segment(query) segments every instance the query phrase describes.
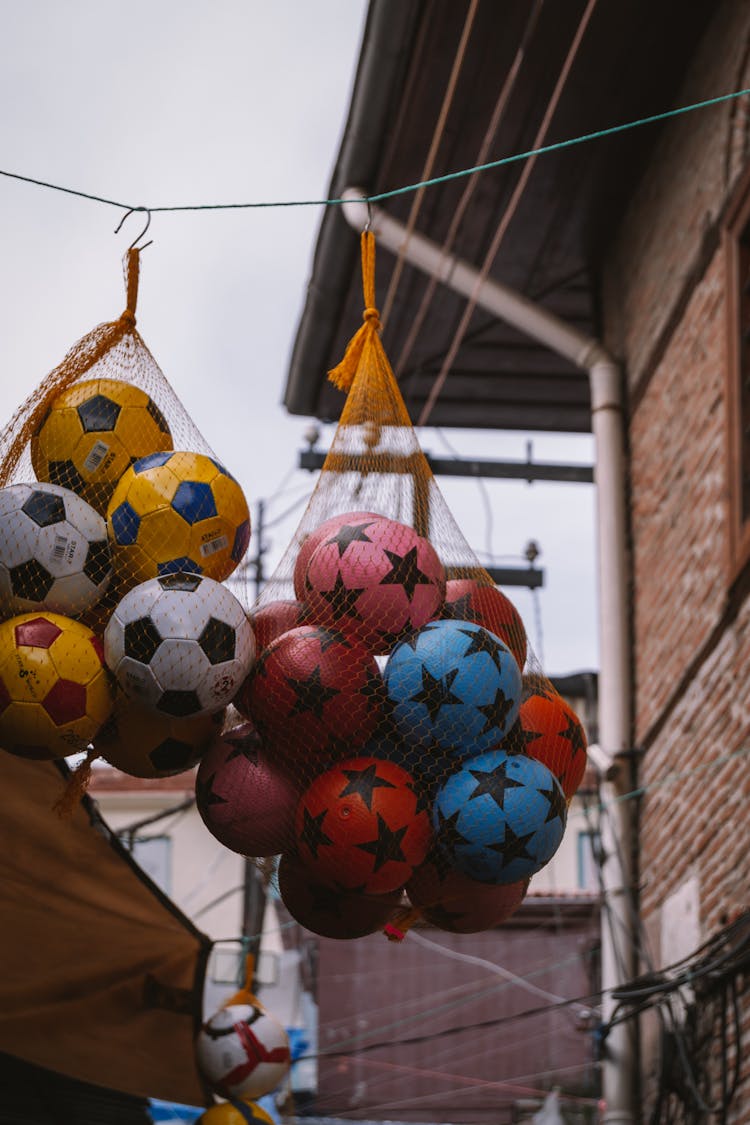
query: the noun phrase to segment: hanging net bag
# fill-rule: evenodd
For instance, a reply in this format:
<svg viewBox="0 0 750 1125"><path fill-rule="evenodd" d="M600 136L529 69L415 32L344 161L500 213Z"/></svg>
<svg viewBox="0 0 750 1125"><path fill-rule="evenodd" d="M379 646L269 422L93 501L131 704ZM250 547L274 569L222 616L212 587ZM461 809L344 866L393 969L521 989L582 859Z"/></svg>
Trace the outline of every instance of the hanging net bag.
<svg viewBox="0 0 750 1125"><path fill-rule="evenodd" d="M117 320L100 325L81 339L23 403L0 435L0 745L8 752L35 759L59 759L85 751L87 765L98 756L136 777L166 776L192 767L221 726L225 709L253 664L254 638L243 607L226 583L246 552L250 534L248 505L241 486L213 453L158 366L135 326L140 252L132 247L125 258L126 309ZM88 777L84 767L78 776L79 792Z"/></svg>
<svg viewBox="0 0 750 1125"><path fill-rule="evenodd" d="M198 805L207 827L228 847L249 856L280 855L276 876L280 896L291 915L309 930L327 936L352 939L385 927L397 938L419 917L448 929L481 930L501 921L520 905L532 875L551 859L563 836L568 802L580 782L586 762L583 728L537 665L520 614L481 567L445 503L421 449L379 337L379 316L375 301L375 236L362 235L364 320L330 378L347 396L334 438L301 524L251 614L258 659L233 703L243 718L206 753L198 770Z"/></svg>

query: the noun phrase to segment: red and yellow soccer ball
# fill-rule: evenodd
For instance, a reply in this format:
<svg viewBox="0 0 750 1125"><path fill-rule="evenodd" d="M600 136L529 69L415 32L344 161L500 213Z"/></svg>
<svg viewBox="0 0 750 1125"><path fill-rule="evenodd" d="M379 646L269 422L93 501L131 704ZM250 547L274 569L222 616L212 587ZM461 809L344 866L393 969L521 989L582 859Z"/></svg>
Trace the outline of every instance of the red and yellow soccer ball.
<svg viewBox="0 0 750 1125"><path fill-rule="evenodd" d="M112 712L115 697L114 684L104 664L101 640L85 626L65 616L46 612L26 614L12 618L0 625L0 746L14 754L31 759L50 760L84 752Z"/></svg>
<svg viewBox="0 0 750 1125"><path fill-rule="evenodd" d="M374 657L362 646L340 634L312 626L301 626L279 636L266 648L234 701L236 708L255 723L269 752L287 765L322 766L359 748L370 738L381 716L384 696L382 680Z"/></svg>
<svg viewBox="0 0 750 1125"><path fill-rule="evenodd" d="M473 579L451 579L446 584L445 601L441 617L469 621L483 626L503 641L514 655L520 671L523 672L527 654L527 637L521 616L511 600L493 585L482 584Z"/></svg>
<svg viewBox="0 0 750 1125"><path fill-rule="evenodd" d="M39 429L31 441L31 460L38 480L63 486L79 494L99 512L104 512L117 482L133 461L154 452L172 449L172 437L165 417L154 401L144 390L129 382L105 378L76 382L55 398Z"/></svg>
<svg viewBox="0 0 750 1125"><path fill-rule="evenodd" d="M362 756L343 760L315 778L300 800L295 819L295 833L298 857L315 880L341 890L370 894L386 894L402 887L426 856L432 840L432 831L428 814L416 790L411 775L391 761Z"/></svg>
<svg viewBox="0 0 750 1125"><path fill-rule="evenodd" d="M323 539L314 550L307 567L305 582L305 596L311 622L343 632L376 653L381 653L406 632L420 627L440 614L445 594L445 573L439 557L429 541L407 525L383 517L355 524L345 524Z"/></svg>
<svg viewBox="0 0 750 1125"><path fill-rule="evenodd" d="M524 679L524 690L519 715L525 753L543 763L558 780L567 802L573 797L582 782L587 763L587 740L584 728L577 714L554 688L539 677Z"/></svg>
<svg viewBox="0 0 750 1125"><path fill-rule="evenodd" d="M154 453L135 461L120 478L107 509L107 522L114 567L119 579L131 586L162 575L179 572L197 573L220 582L226 579L240 563L248 547L250 535L250 519L247 501L239 484L223 465L206 454L183 451Z"/></svg>

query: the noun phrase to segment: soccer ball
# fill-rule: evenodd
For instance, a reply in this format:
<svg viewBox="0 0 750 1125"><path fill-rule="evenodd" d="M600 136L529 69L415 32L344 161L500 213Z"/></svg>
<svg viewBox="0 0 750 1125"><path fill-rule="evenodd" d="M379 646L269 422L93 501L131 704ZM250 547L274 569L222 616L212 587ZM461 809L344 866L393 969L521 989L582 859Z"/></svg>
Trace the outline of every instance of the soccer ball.
<svg viewBox="0 0 750 1125"><path fill-rule="evenodd" d="M7 616L42 608L68 616L76 616L92 608L100 599L110 583L112 572L106 525L102 517L83 499L68 489L49 483L19 483L0 489L0 612Z"/></svg>
<svg viewBox="0 0 750 1125"><path fill-rule="evenodd" d="M501 924L516 911L525 897L529 884L528 878L507 884L492 884L479 882L450 867L443 855L436 848L423 864L418 867L404 888L410 902L419 911L424 919L438 928L451 933L477 933Z"/></svg>
<svg viewBox="0 0 750 1125"><path fill-rule="evenodd" d="M362 937L382 929L401 902L401 888L385 894L366 894L334 888L310 878L310 871L290 854L281 855L278 870L279 894L292 917L307 930L324 937L341 940L349 940Z"/></svg>
<svg viewBox="0 0 750 1125"><path fill-rule="evenodd" d="M559 782L568 801L572 798L580 785L586 768L587 760L586 750L587 741L584 729L576 713L551 685L545 686L539 685L528 695L524 692L519 715L525 753L548 766Z"/></svg>
<svg viewBox="0 0 750 1125"><path fill-rule="evenodd" d="M371 757L357 757L343 760L315 778L300 800L295 819L295 832L299 859L316 880L339 889L371 894L384 894L402 887L426 855L432 840L429 817L416 792L411 775L393 763Z"/></svg>
<svg viewBox="0 0 750 1125"><path fill-rule="evenodd" d="M498 746L517 718L521 694L521 675L515 658L501 639L477 624L458 620L444 620L430 623L397 645L389 657L384 670L384 678L397 728L408 741L438 746L461 759Z"/></svg>
<svg viewBox="0 0 750 1125"><path fill-rule="evenodd" d="M433 808L433 821L438 845L451 865L468 877L483 882L501 884L527 879L549 862L559 846L565 829L567 810L564 794L555 777L542 763L520 754L509 755L504 750L493 750L465 761L437 792Z"/></svg>
<svg viewBox="0 0 750 1125"><path fill-rule="evenodd" d="M345 524L322 541L314 551L307 567L305 594L311 622L347 633L374 652L381 653L407 630L417 628L438 615L443 602L445 587L445 573L439 558L429 541L406 525L382 517L354 525Z"/></svg>
<svg viewBox="0 0 750 1125"><path fill-rule="evenodd" d="M340 515L336 515L327 519L306 536L300 547L295 561L293 579L294 589L296 598L300 601L304 601L306 590L306 580L307 567L314 551L324 540L348 525L350 532L355 532L358 525L366 524L383 517L371 512L363 511L355 511Z"/></svg>
<svg viewBox="0 0 750 1125"><path fill-rule="evenodd" d="M190 571L221 581L234 571L246 552L250 535L250 520L247 502L240 485L219 462L203 453L166 451L154 453L134 462L119 481L107 509L107 521L112 547L114 567L120 578L132 585L163 574Z"/></svg>
<svg viewBox="0 0 750 1125"><path fill-rule="evenodd" d="M104 665L101 640L82 624L62 615L45 612L19 615L0 624L0 746L21 757L43 760L57 759L85 751L111 713L114 702L114 686Z"/></svg>
<svg viewBox="0 0 750 1125"><path fill-rule="evenodd" d="M302 625L305 618L306 610L303 604L295 600L276 600L265 604L251 612L250 617L256 640L256 649L259 655L270 643L283 633Z"/></svg>
<svg viewBox="0 0 750 1125"><path fill-rule="evenodd" d="M186 718L218 712L230 702L250 668L255 652L252 629L240 603L226 587L211 579L190 573L168 574L141 584L125 595L110 618L104 633L105 660L125 694L143 706L173 717Z"/></svg>
<svg viewBox="0 0 750 1125"><path fill-rule="evenodd" d="M211 1087L222 1096L257 1098L269 1093L281 1082L290 1066L290 1051L288 1037L282 1025L256 1005L248 1003L238 1003L224 1006L203 1024L196 1041L196 1058L198 1069Z"/></svg>
<svg viewBox="0 0 750 1125"><path fill-rule="evenodd" d="M223 720L224 712L190 718L179 718L139 706L118 690L113 714L93 740L93 747L102 759L129 776L144 778L170 777L187 771L198 763L214 737Z"/></svg>
<svg viewBox="0 0 750 1125"><path fill-rule="evenodd" d="M279 636L265 649L234 702L238 710L252 719L269 751L287 765L324 766L337 757L347 756L363 745L373 732L382 712L383 684L374 658L366 649L340 634L312 626L300 626Z"/></svg>
<svg viewBox="0 0 750 1125"><path fill-rule="evenodd" d="M172 438L168 424L160 409L146 392L132 383L105 378L76 382L56 397L38 431L31 439L31 458L34 471L40 481L55 483L75 491L100 512L104 512L117 482L133 460L159 450L172 449Z"/></svg>
<svg viewBox="0 0 750 1125"><path fill-rule="evenodd" d="M196 802L199 813L207 829L225 847L241 855L259 857L280 854L291 841L293 820L299 793L290 776L277 766L265 750L253 725L246 721L215 737L201 760L196 779Z"/></svg>
<svg viewBox="0 0 750 1125"><path fill-rule="evenodd" d="M227 1102L212 1106L203 1112L197 1120L195 1125L275 1125L274 1119L256 1102L246 1099L235 1099L235 1104Z"/></svg>
<svg viewBox="0 0 750 1125"><path fill-rule="evenodd" d="M499 637L508 646L515 657L521 671L524 667L527 653L527 641L526 632L520 615L513 603L494 586L480 583L472 579L451 579L446 584L445 602L441 616L448 619L469 620L482 626Z"/></svg>

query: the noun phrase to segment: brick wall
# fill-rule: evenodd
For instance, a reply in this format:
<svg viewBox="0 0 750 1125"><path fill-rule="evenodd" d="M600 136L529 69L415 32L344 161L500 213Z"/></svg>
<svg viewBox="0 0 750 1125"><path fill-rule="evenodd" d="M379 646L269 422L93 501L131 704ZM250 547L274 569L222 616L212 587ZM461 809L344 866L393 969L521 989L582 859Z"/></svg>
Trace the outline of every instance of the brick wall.
<svg viewBox="0 0 750 1125"><path fill-rule="evenodd" d="M729 539L727 494L726 309L723 251L719 234L727 200L748 160L748 113L742 103L729 103L676 118L662 130L655 154L614 242L606 269L604 307L607 344L624 362L629 398L629 415L635 704L635 744L645 750L640 769L643 797L640 839L641 914L657 964L669 962L669 949L660 947L666 899L695 880L700 940L706 940L750 904L750 855L747 814L750 789L750 600L730 606ZM737 0L726 0L718 9L676 104L687 104L750 85L750 6ZM750 1122L750 1066L747 1062L729 1120ZM656 1065L648 1029L644 1062L646 1104L654 1102ZM745 1055L750 1060L750 996L744 999Z"/></svg>

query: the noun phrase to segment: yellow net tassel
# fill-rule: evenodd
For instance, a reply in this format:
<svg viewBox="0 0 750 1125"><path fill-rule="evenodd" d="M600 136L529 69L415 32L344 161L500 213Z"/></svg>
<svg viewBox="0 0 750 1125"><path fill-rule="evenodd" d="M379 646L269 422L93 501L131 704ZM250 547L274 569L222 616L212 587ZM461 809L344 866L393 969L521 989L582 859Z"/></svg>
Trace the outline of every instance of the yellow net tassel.
<svg viewBox="0 0 750 1125"><path fill-rule="evenodd" d="M53 810L62 819L69 819L85 794L90 783L92 771L92 763L100 754L92 748L87 753L86 757L76 768L68 779L63 793L53 806Z"/></svg>
<svg viewBox="0 0 750 1125"><path fill-rule="evenodd" d="M127 328L134 329L136 321L135 314L137 302L139 278L139 249L130 247L124 259L126 294L126 307L119 320Z"/></svg>
<svg viewBox="0 0 750 1125"><path fill-rule="evenodd" d="M422 919L422 913L420 909L412 907L403 907L395 911L389 922L384 927L382 931L389 941L396 942L403 941L410 928Z"/></svg>
<svg viewBox="0 0 750 1125"><path fill-rule="evenodd" d="M359 365L365 345L380 331L380 321L379 312L375 304L375 240L372 231L364 231L361 236L361 251L364 300L363 323L350 341L341 362L328 373L329 380L339 389L345 392L350 389Z"/></svg>
<svg viewBox="0 0 750 1125"><path fill-rule="evenodd" d="M263 1012L267 1014L267 1010L259 1000L252 990L252 985L255 969L255 958L253 954L247 954L245 965L245 984L231 997L225 1001L223 1007L245 1004L254 1006L258 1008Z"/></svg>

